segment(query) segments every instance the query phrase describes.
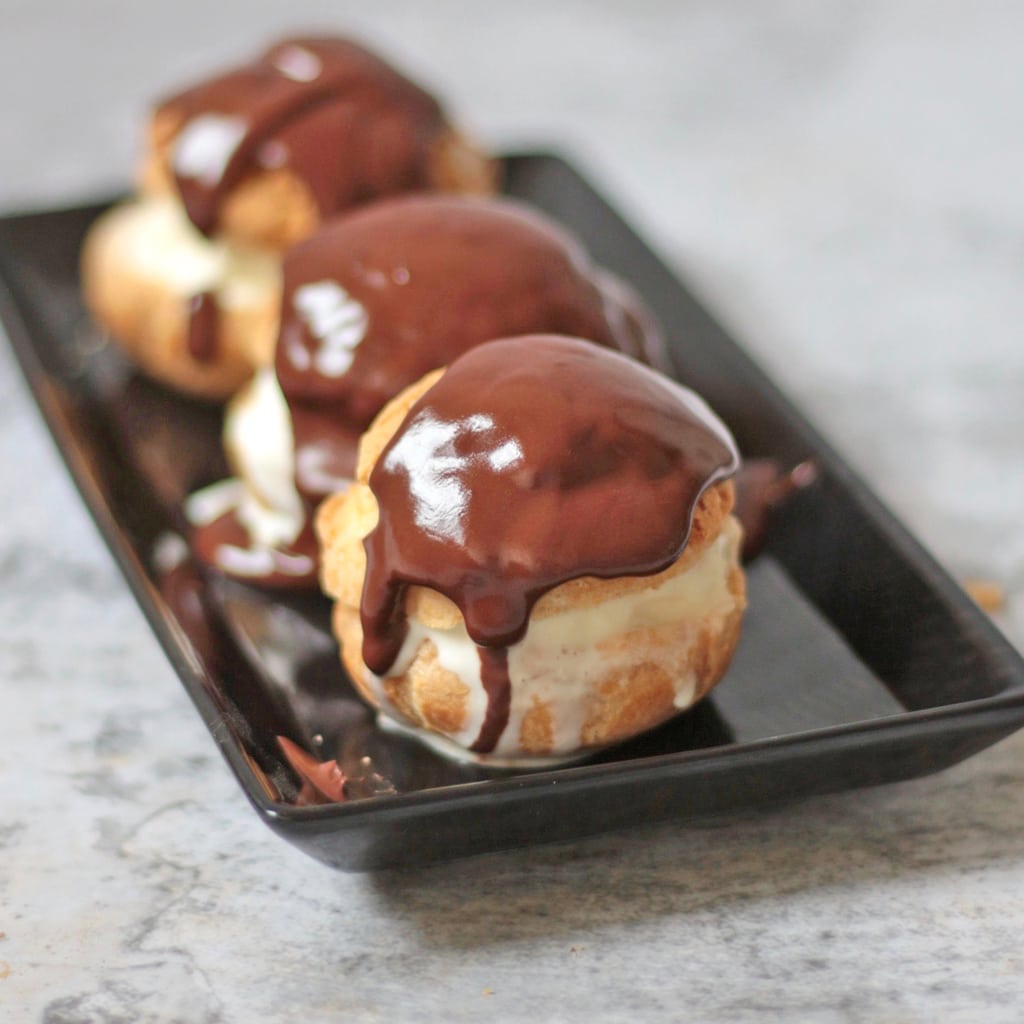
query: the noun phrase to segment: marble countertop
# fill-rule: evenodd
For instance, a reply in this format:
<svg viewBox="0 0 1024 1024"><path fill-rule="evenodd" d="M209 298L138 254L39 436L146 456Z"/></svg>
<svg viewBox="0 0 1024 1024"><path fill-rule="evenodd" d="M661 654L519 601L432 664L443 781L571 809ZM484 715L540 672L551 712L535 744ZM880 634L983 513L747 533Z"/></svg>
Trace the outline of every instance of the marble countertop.
<svg viewBox="0 0 1024 1024"><path fill-rule="evenodd" d="M152 637L78 501L5 347L0 345L0 838L0 1019L6 1022L489 1021L1019 1021L1024 990L1024 733L932 778L773 808L403 872L351 876L330 871L277 839L257 821ZM7 5L0 45L0 112L5 129L0 208L43 207L101 193L128 180L145 99L295 23L341 25L377 42L444 93L465 122L498 147L555 142L582 162L830 439L956 577L994 581L1006 595L996 623L1024 649L1024 191L1024 10L1011 5L892 2L523 2L505 10L461 3L243 3L152 5L48 1Z"/></svg>

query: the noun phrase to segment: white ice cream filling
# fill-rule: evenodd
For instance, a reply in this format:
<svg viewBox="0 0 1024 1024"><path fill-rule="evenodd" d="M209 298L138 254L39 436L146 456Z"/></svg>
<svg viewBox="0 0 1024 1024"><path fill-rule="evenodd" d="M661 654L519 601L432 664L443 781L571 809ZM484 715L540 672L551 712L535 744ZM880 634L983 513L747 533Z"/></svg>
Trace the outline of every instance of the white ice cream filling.
<svg viewBox="0 0 1024 1024"><path fill-rule="evenodd" d="M724 618L736 608L737 598L728 587L731 568L735 563L740 540L739 524L730 516L719 535L689 570L671 577L656 587L612 598L596 605L533 619L523 639L508 649L511 698L509 721L492 755L497 758L509 758L518 750L521 724L525 715L537 700L548 705L552 717L553 735L551 755L567 754L579 749L589 696L610 673L628 668L636 654L625 644L616 646L615 639L636 630L677 624L681 634L716 617ZM456 676L469 691L461 729L444 734L461 747L468 748L478 736L487 710L487 696L481 680L479 651L461 622L453 629L435 629L410 618L408 634L390 674L395 677L405 672L425 640L434 643L439 664ZM693 704L698 679L691 673L675 679L675 705L681 710ZM381 707L390 710L382 679L367 673Z"/></svg>
<svg viewBox="0 0 1024 1024"><path fill-rule="evenodd" d="M282 547L294 541L302 531L306 516L305 505L294 483L294 439L289 409L272 367L257 371L250 383L232 400L226 411L223 438L238 479L230 481L232 508L256 544L269 547Z"/></svg>
<svg viewBox="0 0 1024 1024"><path fill-rule="evenodd" d="M280 276L280 257L274 253L231 245L220 239L207 239L192 225L180 203L173 197L150 197L124 207L120 214L120 224L129 259L142 275L161 281L167 289L185 298L205 292L215 292L219 306L230 309L264 305L267 295L278 292Z"/></svg>
<svg viewBox="0 0 1024 1024"><path fill-rule="evenodd" d="M258 371L248 386L230 403L225 417L224 442L239 476L214 484L190 496L185 505L186 517L195 526L205 525L229 512L234 512L256 546L281 548L295 541L305 525L305 506L294 484L294 447L289 410L272 368Z"/></svg>

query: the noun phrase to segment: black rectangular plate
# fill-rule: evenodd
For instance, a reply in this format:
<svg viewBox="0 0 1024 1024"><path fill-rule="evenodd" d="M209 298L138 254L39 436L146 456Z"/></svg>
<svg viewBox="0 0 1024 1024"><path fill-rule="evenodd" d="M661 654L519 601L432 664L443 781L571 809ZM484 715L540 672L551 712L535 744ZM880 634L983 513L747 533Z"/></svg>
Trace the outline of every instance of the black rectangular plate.
<svg viewBox="0 0 1024 1024"><path fill-rule="evenodd" d="M751 567L749 617L733 668L711 698L660 729L581 764L536 772L498 772L451 764L407 739L380 729L341 675L322 598L280 598L204 576L177 562L180 498L222 473L218 412L178 397L139 377L99 337L80 304L77 263L83 235L105 204L0 219L0 313L32 391L83 498L169 658L253 806L270 827L317 858L343 869L360 870L460 856L917 776L939 770L991 744L1024 723L1024 664L1016 652L614 211L568 163L551 155L522 155L507 160L506 190L547 210L581 236L598 261L634 283L662 319L681 378L705 396L733 429L745 455L818 463L820 478L778 514L765 551ZM352 800L327 806L297 806L295 776L280 757L279 734L339 762L354 779Z"/></svg>

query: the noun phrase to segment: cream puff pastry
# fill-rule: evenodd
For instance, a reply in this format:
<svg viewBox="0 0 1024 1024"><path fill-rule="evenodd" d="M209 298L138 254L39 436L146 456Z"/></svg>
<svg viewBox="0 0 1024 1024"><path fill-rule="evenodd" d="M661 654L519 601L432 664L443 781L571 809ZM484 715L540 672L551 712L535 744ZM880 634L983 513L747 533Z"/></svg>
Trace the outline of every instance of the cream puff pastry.
<svg viewBox="0 0 1024 1024"><path fill-rule="evenodd" d="M361 694L382 713L462 756L486 763L522 763L539 758L567 758L650 729L703 697L724 673L736 644L746 596L739 560L741 529L731 513L738 454L728 430L695 394L635 361L577 339L534 335L484 344L409 388L384 409L361 441L356 483L321 506L317 518L324 588L335 601L333 620L347 671Z"/></svg>
<svg viewBox="0 0 1024 1024"><path fill-rule="evenodd" d="M223 439L237 480L201 495L189 505L201 558L228 573L264 583L316 586L315 557L307 517L318 501L344 488L354 475L358 438L386 402L430 370L440 367L482 342L521 333L556 332L575 335L649 363L662 364L665 358L660 332L652 315L628 288L594 266L578 241L542 215L514 201L430 195L379 202L332 222L286 255L281 323L274 370L263 370L228 406Z"/></svg>
<svg viewBox="0 0 1024 1024"><path fill-rule="evenodd" d="M252 62L167 99L154 110L137 200L114 209L99 220L87 238L82 259L83 290L91 312L147 373L177 388L212 399L225 398L271 357L278 313L281 251L310 234L330 216L377 198L409 191L442 190L477 193L493 192L496 166L451 126L438 102L379 58L349 40L325 37L284 39Z"/></svg>

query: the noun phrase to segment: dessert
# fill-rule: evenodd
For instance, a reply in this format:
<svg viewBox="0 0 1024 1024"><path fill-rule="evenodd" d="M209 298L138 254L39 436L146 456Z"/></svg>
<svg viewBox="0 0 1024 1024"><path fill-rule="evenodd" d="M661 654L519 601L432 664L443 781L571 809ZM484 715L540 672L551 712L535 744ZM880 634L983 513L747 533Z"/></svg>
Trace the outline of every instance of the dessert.
<svg viewBox="0 0 1024 1024"><path fill-rule="evenodd" d="M188 505L200 558L229 574L272 584L316 585L315 544L308 524L310 511L323 498L344 489L353 475L359 437L385 403L428 371L445 365L475 345L500 337L532 332L557 332L575 335L655 364L664 362L659 329L641 302L625 286L593 266L579 243L551 221L514 201L430 195L396 199L368 206L333 222L285 255L281 322L274 370L264 370L228 405L224 442L237 479L201 493Z"/></svg>
<svg viewBox="0 0 1024 1024"><path fill-rule="evenodd" d="M703 697L725 671L737 640L746 594L738 557L742 532L731 512L738 455L728 430L696 395L655 371L614 352L571 338L547 335L507 339L481 345L409 388L384 409L361 441L356 482L324 503L317 516L324 588L335 600L333 620L347 671L361 694L381 712L465 757L496 764L569 757L651 728Z"/></svg>
<svg viewBox="0 0 1024 1024"><path fill-rule="evenodd" d="M437 100L371 53L345 38L312 37L281 40L252 62L167 99L154 110L137 200L114 208L97 222L86 241L82 263L84 296L95 317L150 375L184 390L210 398L225 398L272 357L278 310L280 253L336 213L377 198L415 190L493 191L494 165L452 128Z"/></svg>

